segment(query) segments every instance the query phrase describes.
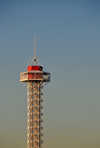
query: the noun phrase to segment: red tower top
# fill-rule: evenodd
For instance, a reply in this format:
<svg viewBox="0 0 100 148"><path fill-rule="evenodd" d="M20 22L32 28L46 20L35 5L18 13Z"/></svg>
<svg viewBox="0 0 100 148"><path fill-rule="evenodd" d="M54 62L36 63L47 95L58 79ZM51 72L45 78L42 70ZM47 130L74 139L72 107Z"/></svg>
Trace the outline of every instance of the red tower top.
<svg viewBox="0 0 100 148"><path fill-rule="evenodd" d="M43 67L42 66L38 66L34 65L35 66L29 66L27 67L27 71L43 71Z"/></svg>
<svg viewBox="0 0 100 148"><path fill-rule="evenodd" d="M26 69L25 70L27 69L27 71L25 71L23 70L21 74L20 72L20 81L23 82L36 81L49 82L50 80L50 73L48 72L43 71L43 65L41 59L36 57L36 38L34 38L34 57L30 58L27 65L28 65Z"/></svg>

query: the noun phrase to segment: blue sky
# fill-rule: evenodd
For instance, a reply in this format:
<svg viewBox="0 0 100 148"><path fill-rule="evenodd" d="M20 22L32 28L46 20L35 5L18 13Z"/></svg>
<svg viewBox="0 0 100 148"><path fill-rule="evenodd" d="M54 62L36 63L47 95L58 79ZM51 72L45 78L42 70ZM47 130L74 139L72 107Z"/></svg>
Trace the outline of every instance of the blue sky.
<svg viewBox="0 0 100 148"><path fill-rule="evenodd" d="M100 106L99 108L100 100L100 25L100 4L99 0L70 0L72 1L64 0L53 0L49 1L43 0L33 0L27 1L19 0L15 1L7 0L0 0L0 65L1 69L0 74L0 147L7 148L5 147L14 148L26 148L26 122L27 118L26 114L27 112L26 108L27 104L27 88L19 82L19 75L22 70L26 68L28 59L32 57L34 52L34 36L36 36L36 41L37 57L41 58L44 66L51 74L51 81L48 85L44 87L44 148L62 148L99 148L100 144L99 140L100 134Z"/></svg>

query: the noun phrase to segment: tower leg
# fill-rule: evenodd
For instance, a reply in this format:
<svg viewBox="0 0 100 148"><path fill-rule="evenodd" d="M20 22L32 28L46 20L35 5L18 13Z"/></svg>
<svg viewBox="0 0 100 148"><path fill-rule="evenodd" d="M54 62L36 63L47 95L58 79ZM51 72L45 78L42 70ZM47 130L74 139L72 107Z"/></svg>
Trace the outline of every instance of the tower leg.
<svg viewBox="0 0 100 148"><path fill-rule="evenodd" d="M43 88L41 84L41 82L36 82L32 81L34 82L28 82L28 87L27 85L28 91L28 100L27 105L28 103L27 108L28 106L27 111L27 148L43 148L43 94L42 89L43 91L42 87Z"/></svg>

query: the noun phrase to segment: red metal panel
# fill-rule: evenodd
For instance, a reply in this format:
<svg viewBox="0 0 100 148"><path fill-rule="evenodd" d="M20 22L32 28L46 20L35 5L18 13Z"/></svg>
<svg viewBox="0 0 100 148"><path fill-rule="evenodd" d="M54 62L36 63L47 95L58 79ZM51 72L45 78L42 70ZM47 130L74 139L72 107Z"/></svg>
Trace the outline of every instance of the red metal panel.
<svg viewBox="0 0 100 148"><path fill-rule="evenodd" d="M41 66L28 66L27 69L29 71L42 71L43 69L43 67Z"/></svg>
<svg viewBox="0 0 100 148"><path fill-rule="evenodd" d="M28 74L28 79L35 79L35 74Z"/></svg>
<svg viewBox="0 0 100 148"><path fill-rule="evenodd" d="M40 74L36 73L36 79L39 79L39 75Z"/></svg>
<svg viewBox="0 0 100 148"><path fill-rule="evenodd" d="M28 78L29 80L32 79L42 79L43 77L44 76L40 73L35 73L37 74L28 74Z"/></svg>

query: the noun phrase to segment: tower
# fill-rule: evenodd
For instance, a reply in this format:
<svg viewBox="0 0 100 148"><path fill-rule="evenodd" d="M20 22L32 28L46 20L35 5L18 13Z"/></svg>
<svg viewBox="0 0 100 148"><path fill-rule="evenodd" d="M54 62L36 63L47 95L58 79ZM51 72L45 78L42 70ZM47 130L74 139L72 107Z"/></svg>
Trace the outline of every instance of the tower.
<svg viewBox="0 0 100 148"><path fill-rule="evenodd" d="M36 55L36 39L34 36L34 57L33 57L29 59L27 68L20 73L20 82L27 86L27 148L43 148L43 86L50 82L50 73L46 71L43 71L43 65L41 59L37 58Z"/></svg>

